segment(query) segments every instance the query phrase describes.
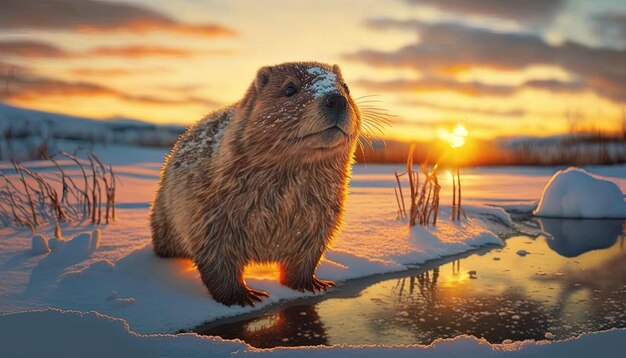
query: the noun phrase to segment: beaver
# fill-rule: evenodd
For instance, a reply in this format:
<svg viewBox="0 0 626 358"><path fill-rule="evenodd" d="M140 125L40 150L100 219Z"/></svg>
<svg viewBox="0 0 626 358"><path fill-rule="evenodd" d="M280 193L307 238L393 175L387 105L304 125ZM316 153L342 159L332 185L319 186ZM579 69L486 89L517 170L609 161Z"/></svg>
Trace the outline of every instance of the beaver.
<svg viewBox="0 0 626 358"><path fill-rule="evenodd" d="M158 256L188 258L193 260L206 287L214 299L226 305L253 305L269 294L248 287L243 278L244 267L249 263L278 263L280 268L280 283L296 290L316 292L334 286L335 282L319 279L315 274L316 267L342 221L344 202L356 145L361 128L361 114L344 81L339 67L315 62L293 62L260 68L242 100L210 114L183 133L165 160L157 193L150 210L153 249Z"/></svg>

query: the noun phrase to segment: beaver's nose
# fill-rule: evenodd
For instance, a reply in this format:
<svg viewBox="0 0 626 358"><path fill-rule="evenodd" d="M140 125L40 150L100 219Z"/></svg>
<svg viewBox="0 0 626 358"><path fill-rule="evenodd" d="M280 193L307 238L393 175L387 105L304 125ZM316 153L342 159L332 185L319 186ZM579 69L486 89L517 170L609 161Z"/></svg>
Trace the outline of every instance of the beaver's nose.
<svg viewBox="0 0 626 358"><path fill-rule="evenodd" d="M330 95L327 97L325 102L327 107L341 110L345 109L347 105L347 101L345 97L343 95L333 94L335 95Z"/></svg>

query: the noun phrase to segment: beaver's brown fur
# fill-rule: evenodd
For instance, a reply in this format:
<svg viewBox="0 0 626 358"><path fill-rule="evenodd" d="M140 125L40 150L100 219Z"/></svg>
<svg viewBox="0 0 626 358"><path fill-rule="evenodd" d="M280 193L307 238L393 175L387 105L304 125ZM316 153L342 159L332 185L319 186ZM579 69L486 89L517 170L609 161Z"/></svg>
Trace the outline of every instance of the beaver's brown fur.
<svg viewBox="0 0 626 358"><path fill-rule="evenodd" d="M151 222L154 251L162 257L183 257L193 259L207 288L216 300L225 304L253 305L268 293L249 288L241 275L248 262L278 262L281 268L281 283L297 290L323 290L335 283L317 279L314 273L320 259L339 226L357 138L360 131L361 115L342 78L339 67L313 62L296 62L261 68L255 80L241 101L211 114L190 128L180 138L167 158L162 171L160 186L151 209Z"/></svg>

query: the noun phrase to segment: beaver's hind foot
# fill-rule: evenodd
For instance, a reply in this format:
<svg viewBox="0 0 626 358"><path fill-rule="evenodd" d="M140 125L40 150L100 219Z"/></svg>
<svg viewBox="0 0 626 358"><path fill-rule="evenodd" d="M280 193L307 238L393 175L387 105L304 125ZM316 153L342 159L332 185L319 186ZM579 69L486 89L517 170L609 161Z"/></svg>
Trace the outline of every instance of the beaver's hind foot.
<svg viewBox="0 0 626 358"><path fill-rule="evenodd" d="M268 292L252 289L246 286L242 286L235 290L225 295L214 295L214 299L223 304L228 306L237 305L245 307L246 306L255 306L256 302L262 302L264 297L269 297Z"/></svg>
<svg viewBox="0 0 626 358"><path fill-rule="evenodd" d="M334 281L324 280L319 279L314 275L307 278L302 278L294 280L290 280L283 283L287 286L293 289L301 292L308 291L314 292L319 292L324 291L336 285Z"/></svg>

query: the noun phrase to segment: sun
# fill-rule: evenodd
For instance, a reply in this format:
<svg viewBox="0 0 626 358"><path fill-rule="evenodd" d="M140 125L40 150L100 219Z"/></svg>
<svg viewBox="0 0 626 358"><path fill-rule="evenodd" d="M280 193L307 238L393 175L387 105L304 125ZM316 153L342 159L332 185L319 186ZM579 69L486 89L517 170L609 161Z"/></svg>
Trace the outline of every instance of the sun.
<svg viewBox="0 0 626 358"><path fill-rule="evenodd" d="M459 148L463 146L469 133L465 127L458 123L454 130L451 132L445 129L439 129L439 137L443 140L448 142L452 148Z"/></svg>

